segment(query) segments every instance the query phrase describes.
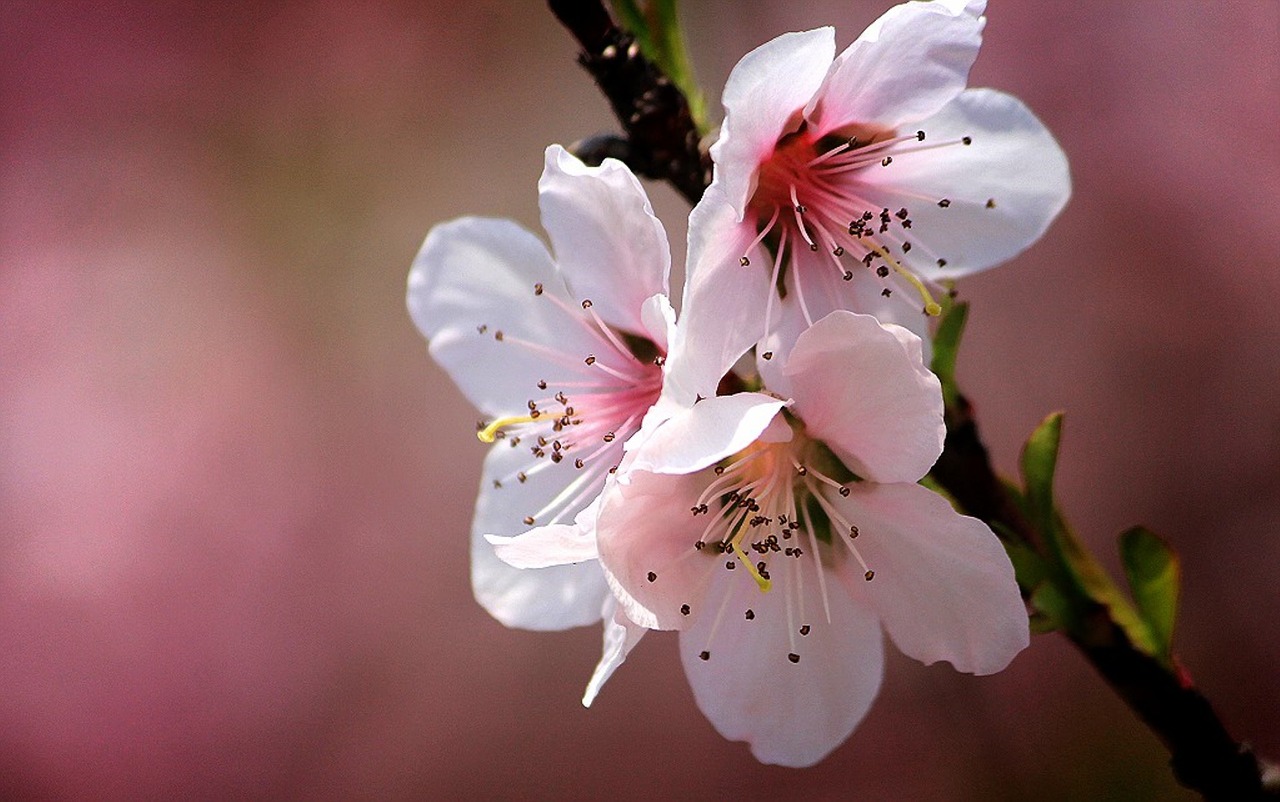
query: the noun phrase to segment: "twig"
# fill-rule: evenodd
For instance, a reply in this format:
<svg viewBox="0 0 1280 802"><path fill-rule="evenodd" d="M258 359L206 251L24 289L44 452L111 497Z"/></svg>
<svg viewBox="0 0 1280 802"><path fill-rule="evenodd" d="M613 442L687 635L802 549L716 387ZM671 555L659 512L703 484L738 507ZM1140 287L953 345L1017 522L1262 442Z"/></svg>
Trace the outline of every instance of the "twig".
<svg viewBox="0 0 1280 802"><path fill-rule="evenodd" d="M633 171L647 178L670 182L691 204L696 204L710 180L710 159L700 148L699 137L685 96L659 68L643 56L634 37L618 28L600 0L549 0L550 9L581 45L579 62L593 77L612 107L626 134L626 148L613 141L605 155L624 154L624 160ZM588 160L602 151L582 150L577 154ZM609 141L593 138L590 142Z"/></svg>

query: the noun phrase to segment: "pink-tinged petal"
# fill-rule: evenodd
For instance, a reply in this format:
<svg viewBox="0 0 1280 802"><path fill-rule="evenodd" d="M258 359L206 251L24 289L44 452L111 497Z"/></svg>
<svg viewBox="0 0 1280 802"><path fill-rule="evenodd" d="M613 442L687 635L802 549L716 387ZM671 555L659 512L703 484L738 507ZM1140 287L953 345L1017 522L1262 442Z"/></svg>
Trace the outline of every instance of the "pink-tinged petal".
<svg viewBox="0 0 1280 802"><path fill-rule="evenodd" d="M858 476L878 482L914 482L926 473L941 454L945 432L940 381L922 364L918 338L900 327L879 324L873 317L837 310L800 335L784 369L792 384L795 412L805 422L808 434L826 443Z"/></svg>
<svg viewBox="0 0 1280 802"><path fill-rule="evenodd" d="M597 530L600 563L625 615L637 625L652 629L679 629L688 625L691 613L700 609L705 583L724 558L709 547L698 549L695 545L710 519L705 515L694 515L691 510L698 505L700 495L715 475L709 471L687 476L668 476L639 471L631 473L629 483L613 482L603 495Z"/></svg>
<svg viewBox="0 0 1280 802"><path fill-rule="evenodd" d="M739 393L734 395L708 398L673 415L654 431L635 453L629 469L665 474L689 474L707 467L745 448L757 439L787 402L759 393Z"/></svg>
<svg viewBox="0 0 1280 802"><path fill-rule="evenodd" d="M695 624L680 634L681 659L699 707L724 738L749 742L754 757L765 763L805 768L818 762L844 741L866 714L879 689L883 671L883 637L873 612L854 602L831 576L827 583L830 624L826 618L820 586L810 560L796 560L795 565L807 568L801 587L787 588L779 577L769 594L762 594L742 572L717 571ZM789 616L786 593L792 592L792 610ZM800 627L808 624L807 635L800 635Z"/></svg>
<svg viewBox="0 0 1280 802"><path fill-rule="evenodd" d="M681 311L667 360L665 393L688 405L699 395L706 397L714 395L720 379L764 333L764 308L768 296L770 269L764 258L752 258L745 267L739 262L755 238L755 232L750 225L737 222L732 208L715 186L709 188L690 215L688 238L688 270Z"/></svg>
<svg viewBox="0 0 1280 802"><path fill-rule="evenodd" d="M603 613L604 624L602 656L593 673L585 690L582 701L583 707L590 707L605 683L625 660L647 631L628 619L619 606L616 599L611 596L605 602Z"/></svg>
<svg viewBox="0 0 1280 802"><path fill-rule="evenodd" d="M1009 559L995 535L982 521L956 513L944 498L919 485L857 483L848 497L830 494L829 501L860 530L853 542L874 574L873 581L866 581L859 570L843 573L848 588L855 598L873 607L898 649L927 665L944 659L962 671L986 675L1003 669L1029 642L1028 620Z"/></svg>
<svg viewBox="0 0 1280 802"><path fill-rule="evenodd" d="M430 352L474 405L489 415L512 414L523 410L527 399L542 396L535 383L544 378L568 379L576 375L591 376L579 361L599 345L579 321L572 320L550 296L557 296L569 305L573 304L544 246L537 238L510 221L468 217L438 225L431 230L415 260L408 281L407 305L413 319L429 343ZM518 344L517 339L549 348L544 352ZM566 353L565 366L555 358L557 353ZM537 284L543 285L543 296L534 295Z"/></svg>
<svg viewBox="0 0 1280 802"><path fill-rule="evenodd" d="M511 537L488 534L484 537L493 546L495 554L505 563L519 569L533 569L595 561L598 556L595 534L595 523L598 499L577 515L575 522L568 524L553 524L534 528L523 534Z"/></svg>
<svg viewBox="0 0 1280 802"><path fill-rule="evenodd" d="M926 118L943 107L965 88L968 74L980 48L985 0L934 0L930 2L909 2L894 6L868 27L835 61L813 105L805 113L819 136L850 126L874 130L888 130Z"/></svg>
<svg viewBox="0 0 1280 802"><path fill-rule="evenodd" d="M970 136L971 143L897 154L889 168L872 168L856 173L861 184L856 190L870 205L893 209L907 207L913 222L910 239L920 246L899 257L923 277L934 280L965 275L1009 259L1038 239L1064 206L1071 194L1071 181L1065 154L1048 130L1020 100L991 89L968 89L935 116L918 124L928 137L924 144L959 141ZM938 258L945 259L945 267L938 267Z"/></svg>
<svg viewBox="0 0 1280 802"><path fill-rule="evenodd" d="M670 249L666 234L638 180L622 162L608 158L598 167L589 167L556 144L546 149L544 171L539 182L539 200L543 225L548 234L557 263L574 296L580 301L589 299L602 319L614 326L640 335L645 332L640 309L651 295L666 293L670 263Z"/></svg>
<svg viewBox="0 0 1280 802"><path fill-rule="evenodd" d="M739 61L730 74L722 94L725 116L719 138L711 149L717 183L722 187L735 211L735 220L742 220L747 202L755 188L756 172L761 162L771 153L780 136L794 129L800 121L799 114L820 87L834 56L834 29L826 27L809 31L784 34L751 51Z"/></svg>
<svg viewBox="0 0 1280 802"><path fill-rule="evenodd" d="M597 561L523 570L511 566L498 557L485 535L514 536L532 528L523 521L561 493L574 477L582 475L567 462L547 466L546 470L530 473L526 482L519 482L515 473L527 469L531 458L526 448L511 448L505 440L496 443L486 458L472 527L471 572L473 591L479 604L505 626L536 630L557 630L594 623L600 619L601 605L610 592ZM587 506L597 494L593 494L565 512L566 518Z"/></svg>

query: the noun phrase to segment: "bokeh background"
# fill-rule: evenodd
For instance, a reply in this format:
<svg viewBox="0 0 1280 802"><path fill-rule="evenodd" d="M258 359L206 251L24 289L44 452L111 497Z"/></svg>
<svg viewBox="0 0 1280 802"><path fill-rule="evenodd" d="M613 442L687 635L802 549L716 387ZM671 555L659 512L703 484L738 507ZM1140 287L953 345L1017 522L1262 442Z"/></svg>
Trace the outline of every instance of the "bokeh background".
<svg viewBox="0 0 1280 802"><path fill-rule="evenodd" d="M892 655L882 696L854 737L814 770L759 767L743 745L721 741L694 706L669 636L649 636L588 712L577 701L600 649L598 629L538 635L501 628L469 596L466 534L484 448L473 437L475 414L429 358L402 305L409 262L431 224L469 212L515 218L537 231L536 184L544 146L614 128L568 37L539 2L9 2L0 16L0 797L21 799L364 798L1180 799L1160 747L1058 636L1042 636L1001 675L978 679ZM1185 557L1184 608L1176 641L1183 660L1239 737L1280 758L1280 532L1280 5L1272 1L993 0L985 45L971 80L1021 95L1057 134L1072 160L1076 195L1049 236L1011 264L962 283L974 309L960 373L999 465L1011 471L1021 440L1047 411L1068 410L1060 494L1080 531L1109 561L1116 532L1141 521L1166 534ZM738 56L782 31L835 23L843 47L889 3L704 0L686 3L693 58L712 100ZM682 253L684 206L661 186L655 201Z"/></svg>

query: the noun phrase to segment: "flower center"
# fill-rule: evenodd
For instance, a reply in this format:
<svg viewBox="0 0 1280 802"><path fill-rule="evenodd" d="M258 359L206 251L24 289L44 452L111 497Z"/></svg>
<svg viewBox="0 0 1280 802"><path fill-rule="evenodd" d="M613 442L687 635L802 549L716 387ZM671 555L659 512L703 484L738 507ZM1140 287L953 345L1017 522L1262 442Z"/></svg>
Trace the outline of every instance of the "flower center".
<svg viewBox="0 0 1280 802"><path fill-rule="evenodd" d="M538 380L535 393L526 400L526 414L504 416L477 425L477 438L488 444L504 439L512 448L527 448L529 459L517 469L493 480L495 490L514 481L523 484L548 470L574 471L546 504L523 517L524 526L561 523L573 516L601 491L608 473L616 470L625 441L638 430L643 417L661 394L664 353L646 338L616 332L595 313L590 300L584 300L578 310L551 293L543 293L541 284L535 286L535 297L557 305L577 325L585 326L593 341L593 351L580 355L552 351L547 346L493 331L494 338L506 346L527 349L541 362L563 369L558 378ZM560 487L559 480L547 480L552 489Z"/></svg>
<svg viewBox="0 0 1280 802"><path fill-rule="evenodd" d="M829 497L850 494L848 486L829 475L848 473L823 446L796 430L790 443L757 442L713 469L715 476L691 509L692 517L706 520L692 546L696 553L714 558L722 570L748 575L762 594L771 591L780 581L787 618L799 621L799 627L789 627L793 639L788 659L799 662L793 634L810 634L803 602L803 582L816 579L828 623L830 619L824 560L829 564L839 541L861 568L867 582L875 576L853 542L860 533ZM710 659L711 644L729 599L740 594L729 592L716 607L716 618L700 658ZM755 610L749 607L739 612L748 620L755 619ZM680 611L689 615L687 603Z"/></svg>
<svg viewBox="0 0 1280 802"><path fill-rule="evenodd" d="M972 138L925 144L926 134L923 130L900 136L891 132L861 131L849 138L828 136L817 139L802 125L800 129L779 139L773 152L759 167L756 190L748 204L748 219L752 219L758 233L740 260L744 267L750 264L750 252L764 242L774 255L772 282L781 297L785 292L783 280L788 265L796 271L792 279L801 309L811 324L797 258L798 251L824 252L824 256L809 262L812 266L824 263L846 282L852 280L856 269L873 270L881 280L894 276L920 297L925 314L938 315L942 309L921 277L904 263L906 254L924 247L910 238L913 224L910 210L904 206L895 211L867 201L866 170L890 168L896 158L934 148L970 145ZM951 200L944 198L936 200L939 207L948 208ZM886 285L881 294L889 297L893 291ZM938 258L937 263L944 267L947 260Z"/></svg>

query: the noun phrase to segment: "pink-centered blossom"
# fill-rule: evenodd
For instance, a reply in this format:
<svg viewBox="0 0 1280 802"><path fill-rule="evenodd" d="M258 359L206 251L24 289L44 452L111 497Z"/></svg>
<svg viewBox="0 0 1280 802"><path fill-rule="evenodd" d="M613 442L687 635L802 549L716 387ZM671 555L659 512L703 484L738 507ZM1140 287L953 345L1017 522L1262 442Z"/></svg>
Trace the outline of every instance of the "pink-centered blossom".
<svg viewBox="0 0 1280 802"><path fill-rule="evenodd" d="M1009 559L986 524L955 512L946 500L917 483L941 453L944 431L939 381L923 366L920 339L906 329L851 312L835 311L801 334L782 368L790 384L789 400L751 392L664 405L633 442L617 480L605 491L596 521L599 558L626 618L641 627L680 630L680 654L699 706L724 737L748 741L758 760L793 766L813 765L846 738L865 714L879 689L883 668L882 629L903 653L927 663L945 659L962 671L984 674L1001 670L1029 641L1027 619ZM555 547L545 543L544 560L555 562Z"/></svg>
<svg viewBox="0 0 1280 802"><path fill-rule="evenodd" d="M542 220L555 256L534 236L511 221L466 217L431 229L409 275L407 303L413 319L428 341L432 355L485 417L477 429L480 439L493 444L485 462L472 530L472 584L477 601L507 626L544 630L564 629L606 619L606 645L616 606L594 557L592 520L600 490L622 456L622 445L637 428L662 388L662 365L674 316L667 299L670 258L667 237L638 181L622 163L610 159L593 169L557 146L548 147L538 193ZM531 530L581 554L581 562L521 571L499 560L484 536L514 536Z"/></svg>
<svg viewBox="0 0 1280 802"><path fill-rule="evenodd" d="M893 6L837 57L831 27L782 35L746 55L733 70L722 93L726 117L712 150L714 182L694 212L684 308L692 312L703 306L716 310L691 319L690 340L701 340L709 327L727 327L735 333L719 354L709 354L720 373L755 344L761 373L778 384L785 381L776 365L803 329L837 308L867 313L924 332L924 312L936 314L939 282L981 270L1012 257L1040 237L1070 196L1070 180L1065 156L1051 134L1021 101L995 90L964 88L982 39L984 0L934 0Z"/></svg>

